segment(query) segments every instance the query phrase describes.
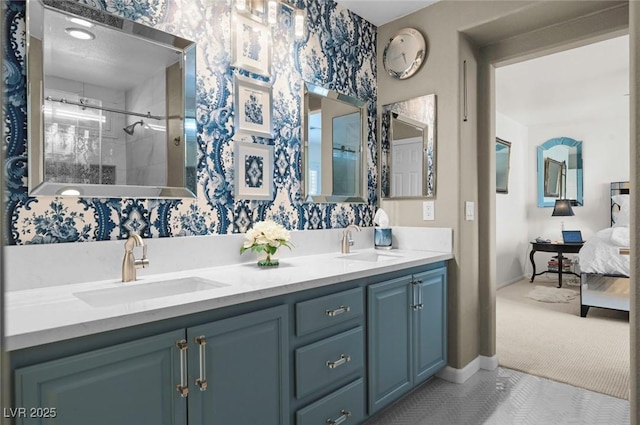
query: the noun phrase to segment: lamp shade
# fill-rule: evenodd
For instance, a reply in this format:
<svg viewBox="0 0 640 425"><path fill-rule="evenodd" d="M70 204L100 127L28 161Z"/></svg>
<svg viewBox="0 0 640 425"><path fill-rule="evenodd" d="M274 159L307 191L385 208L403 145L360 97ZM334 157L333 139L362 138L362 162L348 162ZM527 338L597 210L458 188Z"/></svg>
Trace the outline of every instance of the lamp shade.
<svg viewBox="0 0 640 425"><path fill-rule="evenodd" d="M560 199L555 201L554 209L552 215L553 216L574 216L574 213L572 209L570 200L564 199Z"/></svg>

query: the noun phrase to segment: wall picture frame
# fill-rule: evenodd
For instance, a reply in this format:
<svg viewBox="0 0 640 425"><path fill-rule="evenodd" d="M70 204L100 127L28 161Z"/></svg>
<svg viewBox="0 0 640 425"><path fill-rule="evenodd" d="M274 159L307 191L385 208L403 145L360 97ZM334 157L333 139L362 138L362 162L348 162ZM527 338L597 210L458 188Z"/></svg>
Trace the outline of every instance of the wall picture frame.
<svg viewBox="0 0 640 425"><path fill-rule="evenodd" d="M272 44L270 27L263 24L244 14L234 13L232 21L231 36L231 66L243 69L256 74L266 77L271 77L271 48Z"/></svg>
<svg viewBox="0 0 640 425"><path fill-rule="evenodd" d="M511 143L500 138L496 138L496 192L507 194L508 192L508 182L510 167L510 163Z"/></svg>
<svg viewBox="0 0 640 425"><path fill-rule="evenodd" d="M235 185L234 194L237 199L268 200L273 200L274 147L270 145L263 145L254 143L235 141L234 159L235 163L234 169Z"/></svg>
<svg viewBox="0 0 640 425"><path fill-rule="evenodd" d="M272 113L273 109L272 90L272 84L237 75L234 79L235 109L234 115L235 133L243 133L266 138L273 138L273 126Z"/></svg>

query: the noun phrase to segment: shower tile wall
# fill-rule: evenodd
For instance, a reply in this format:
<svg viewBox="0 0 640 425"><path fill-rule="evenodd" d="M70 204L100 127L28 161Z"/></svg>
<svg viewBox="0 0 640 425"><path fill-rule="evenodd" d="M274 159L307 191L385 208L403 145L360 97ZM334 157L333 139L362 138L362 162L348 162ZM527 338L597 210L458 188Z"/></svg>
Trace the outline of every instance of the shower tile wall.
<svg viewBox="0 0 640 425"><path fill-rule="evenodd" d="M198 154L196 199L167 200L29 197L27 191L25 32L25 2L20 0L3 1L5 25L3 77L6 119L4 127L7 177L5 239L8 244L76 242L126 238L131 231L136 231L146 238L245 232L254 221L270 218L290 229L320 229L343 227L351 222L370 227L376 202L377 173L376 126L376 27L330 0L285 0L305 10L307 31L303 40L294 41L292 10L280 7L277 26L272 29L273 49L272 64L274 139L250 137L250 142L274 145L274 201L258 201L234 198L234 140L238 140L234 130L233 75L240 74L258 79L262 78L230 66L232 1L202 0L150 0L143 2L112 0L83 0L79 1L197 42L197 132ZM367 156L368 180L365 184L368 204L308 204L301 201L301 89L304 80L368 101L367 110L368 135Z"/></svg>
<svg viewBox="0 0 640 425"><path fill-rule="evenodd" d="M136 116L128 116L126 125L130 125L141 120L152 126L148 128L139 125L135 126L134 135L126 135L127 165L127 184L133 185L166 186L167 182L166 166L167 160L167 152L166 131L161 130L160 127L165 128L164 120L160 121ZM165 71L161 70L151 78L126 92L126 110L134 112L161 116L165 115L166 92L165 87Z"/></svg>

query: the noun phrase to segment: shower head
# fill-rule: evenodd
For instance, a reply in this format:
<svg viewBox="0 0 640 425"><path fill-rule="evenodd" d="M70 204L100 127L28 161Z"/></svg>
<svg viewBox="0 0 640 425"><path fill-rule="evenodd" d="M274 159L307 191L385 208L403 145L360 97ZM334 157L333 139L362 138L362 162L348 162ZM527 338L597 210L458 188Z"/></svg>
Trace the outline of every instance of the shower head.
<svg viewBox="0 0 640 425"><path fill-rule="evenodd" d="M133 135L135 127L139 124L143 126L144 127L146 127L144 122L145 121L141 120L134 123L123 128L124 131L129 135Z"/></svg>

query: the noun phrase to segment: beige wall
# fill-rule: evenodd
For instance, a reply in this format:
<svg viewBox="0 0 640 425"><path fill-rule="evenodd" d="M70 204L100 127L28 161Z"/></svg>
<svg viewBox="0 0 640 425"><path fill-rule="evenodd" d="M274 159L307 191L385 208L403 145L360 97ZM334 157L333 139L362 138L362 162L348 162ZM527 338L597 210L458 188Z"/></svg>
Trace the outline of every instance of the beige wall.
<svg viewBox="0 0 640 425"><path fill-rule="evenodd" d="M631 153L630 157L631 205L631 228L637 229L640 222L640 214L637 201L640 191L640 185L638 185L638 166L640 162L640 104L640 57L638 53L640 49L640 2L634 0L630 2L629 18L630 28L630 118L631 125L630 138ZM631 232L631 252L633 256L631 263L631 310L630 314L631 350L631 390L630 394L631 410L631 425L636 425L640 423L638 416L638 410L640 403L640 381L638 375L640 368L640 358L638 354L640 347L638 335L639 327L639 312L640 304L638 286L640 270L638 266L640 259L640 239L637 232Z"/></svg>
<svg viewBox="0 0 640 425"><path fill-rule="evenodd" d="M381 205L389 214L393 225L452 227L454 231L454 261L450 268L449 307L449 366L462 368L479 355L492 356L495 352L495 196L493 144L495 138L494 85L493 66L511 63L619 34L629 25L627 2L611 1L575 2L569 1L452 1L444 0L399 20L380 27L378 35L378 65L381 70L378 77L378 106L430 93L437 94L437 156L436 221L422 222L422 200L381 201ZM413 77L404 81L394 80L383 72L382 55L386 43L397 29L412 27L419 29L427 38L429 53L423 68ZM465 59L467 63L468 121L462 121L463 97L462 64ZM476 201L476 221L465 221L464 205L466 201Z"/></svg>
<svg viewBox="0 0 640 425"><path fill-rule="evenodd" d="M405 81L394 80L383 71L382 54L378 55L378 110L383 105L431 93L437 94L437 128L435 221L428 222L422 221L422 200L381 201L381 207L390 214L391 225L453 227L455 260L449 268L449 330L448 335L449 365L460 369L477 357L480 351L479 252L477 144L476 89L476 62L474 50L466 38L460 35L460 31L526 8L535 2L487 1L443 1L392 23L379 27L378 50L381 54L385 47L385 40L389 40L395 31L405 27L414 27L422 32L428 43L428 57L423 67L416 75ZM462 80L462 60L467 60L467 89L468 120L463 123ZM476 221L465 221L464 211L465 200L476 202ZM494 350L483 350L486 355L494 355Z"/></svg>

